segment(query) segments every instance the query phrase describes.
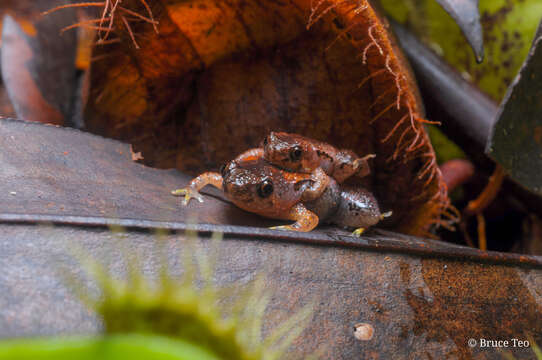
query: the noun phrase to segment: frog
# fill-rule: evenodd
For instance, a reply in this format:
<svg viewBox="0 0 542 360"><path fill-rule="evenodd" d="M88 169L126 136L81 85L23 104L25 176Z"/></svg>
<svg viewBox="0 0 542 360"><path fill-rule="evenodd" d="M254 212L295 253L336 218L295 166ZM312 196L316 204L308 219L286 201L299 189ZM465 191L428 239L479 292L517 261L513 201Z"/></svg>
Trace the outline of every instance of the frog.
<svg viewBox="0 0 542 360"><path fill-rule="evenodd" d="M268 136L264 138L262 145L264 158L269 162L288 171L306 173L310 173L318 168L322 168L325 173L340 183L355 175L361 178L370 174L369 160L377 156L374 154L370 154L363 157L360 157L351 150L339 149L329 144L292 133L280 132L271 132Z"/></svg>
<svg viewBox="0 0 542 360"><path fill-rule="evenodd" d="M292 224L272 227L271 229L310 232L321 222L334 224L346 228L355 228L353 235L360 236L367 228L376 224L392 213L381 213L376 198L366 189L346 185L342 186L319 167L310 173L297 173L278 168L264 159L262 148L255 148L242 154L224 166L220 172L206 172L196 177L184 188L172 191L173 195L184 196L183 204L187 206L192 198L203 203L203 198L199 192L205 185L211 185L222 191L227 199L243 210L273 219L296 221Z"/></svg>

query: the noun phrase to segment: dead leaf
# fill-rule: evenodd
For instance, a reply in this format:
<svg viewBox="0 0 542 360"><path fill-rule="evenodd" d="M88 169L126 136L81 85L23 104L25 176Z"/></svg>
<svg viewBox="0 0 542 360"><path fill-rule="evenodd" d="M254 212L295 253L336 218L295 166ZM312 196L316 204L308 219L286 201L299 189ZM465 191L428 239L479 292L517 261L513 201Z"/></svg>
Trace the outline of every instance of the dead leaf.
<svg viewBox="0 0 542 360"><path fill-rule="evenodd" d="M319 1L297 0L289 2L228 0L222 1L149 1L154 21L114 21L111 39L120 38L119 42L96 45L93 56L90 91L86 114L86 126L93 132L131 142L145 157L145 164L158 167L176 167L192 174L216 168L248 148L256 146L270 130L295 132L353 150L360 154L377 153L373 175L359 183L375 192L384 210L394 210L394 216L383 225L411 234L425 234L432 224L448 225L451 215L447 191L436 163L434 153L423 126L423 111L414 81L384 22L368 3L350 0ZM138 1L125 1L123 7L147 17L149 11Z"/></svg>
<svg viewBox="0 0 542 360"><path fill-rule="evenodd" d="M3 80L18 117L27 120L56 124L63 124L71 118L76 83L75 78L75 57L76 39L74 33L59 36L62 27L75 21L74 12L70 10L50 17L40 17L40 12L46 7L54 6L60 0L50 0L27 4L28 8L17 12L15 7L10 11L14 17L6 15L3 22L1 63Z"/></svg>

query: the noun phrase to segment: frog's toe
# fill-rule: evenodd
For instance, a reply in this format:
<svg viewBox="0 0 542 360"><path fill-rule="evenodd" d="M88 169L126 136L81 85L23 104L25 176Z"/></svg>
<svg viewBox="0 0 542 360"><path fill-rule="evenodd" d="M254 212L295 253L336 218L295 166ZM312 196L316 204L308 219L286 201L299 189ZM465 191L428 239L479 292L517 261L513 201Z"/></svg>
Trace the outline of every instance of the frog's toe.
<svg viewBox="0 0 542 360"><path fill-rule="evenodd" d="M269 227L269 229L274 230L282 230L291 231L295 231L295 229L293 229L291 225L280 225L282 226L277 226Z"/></svg>
<svg viewBox="0 0 542 360"><path fill-rule="evenodd" d="M187 192L187 188L183 188L179 189L173 190L171 192L172 195L177 196L185 195Z"/></svg>
<svg viewBox="0 0 542 360"><path fill-rule="evenodd" d="M357 228L357 229L353 231L352 236L359 237L365 232L365 228Z"/></svg>
<svg viewBox="0 0 542 360"><path fill-rule="evenodd" d="M184 194L183 206L187 206L192 198L196 199L198 202L202 203L203 201L203 196L196 190L192 189L188 187L189 188L185 188L174 190L170 193L175 196L183 196Z"/></svg>
<svg viewBox="0 0 542 360"><path fill-rule="evenodd" d="M286 225L270 227L269 229L274 230L292 231L299 232L308 232L312 230L312 228L304 227L301 226L297 223L296 223L292 225Z"/></svg>
<svg viewBox="0 0 542 360"><path fill-rule="evenodd" d="M191 199L196 199L198 202L203 203L203 197L201 194L197 193L194 193L190 194L186 194L184 200L183 199L183 203L186 207L188 205Z"/></svg>

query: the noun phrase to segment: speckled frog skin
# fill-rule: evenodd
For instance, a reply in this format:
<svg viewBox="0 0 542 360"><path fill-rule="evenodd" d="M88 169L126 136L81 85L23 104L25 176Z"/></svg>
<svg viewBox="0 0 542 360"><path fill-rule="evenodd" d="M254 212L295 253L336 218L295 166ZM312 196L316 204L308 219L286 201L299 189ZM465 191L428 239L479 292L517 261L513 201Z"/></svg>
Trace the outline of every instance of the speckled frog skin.
<svg viewBox="0 0 542 360"><path fill-rule="evenodd" d="M274 229L301 231L311 231L321 222L327 222L350 228L357 228L354 234L359 235L366 228L377 224L386 214L382 215L377 202L373 195L366 190L349 187L341 188L335 180L327 175L319 168L310 174L289 172L272 165L263 158L263 149L259 148L247 151L226 165L220 173L204 173L192 180L186 188L174 191L173 195L185 195L185 206L192 197L203 202L199 190L209 184L223 190L226 197L237 206L247 211L273 219L294 220L294 224L274 227Z"/></svg>
<svg viewBox="0 0 542 360"><path fill-rule="evenodd" d="M341 183L353 175L360 177L366 176L370 174L370 169L368 164L368 160L376 156L371 154L361 158L351 151L338 149L329 144L295 134L280 132L271 132L263 141L263 156L269 162L283 169L295 172L307 173L311 173L319 167L328 175L334 178L337 182Z"/></svg>

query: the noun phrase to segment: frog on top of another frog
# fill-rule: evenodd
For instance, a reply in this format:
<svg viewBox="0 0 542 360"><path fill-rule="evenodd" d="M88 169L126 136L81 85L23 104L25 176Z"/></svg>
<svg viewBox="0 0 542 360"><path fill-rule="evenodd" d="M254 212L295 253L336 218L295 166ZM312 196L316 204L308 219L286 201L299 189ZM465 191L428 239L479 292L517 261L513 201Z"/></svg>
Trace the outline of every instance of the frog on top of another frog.
<svg viewBox="0 0 542 360"><path fill-rule="evenodd" d="M335 179L338 183L342 183L347 179L354 175L361 177L369 175L370 171L368 160L375 157L374 153L361 158L352 151L339 149L329 144L315 140L296 134L281 132L271 132L263 141L263 156L266 160L274 165L289 171L305 173L311 173L320 167L326 174Z"/></svg>
<svg viewBox="0 0 542 360"><path fill-rule="evenodd" d="M362 188L340 185L330 174L338 174L341 182L358 171L359 167L367 166L367 158L359 159L353 152L339 151L329 145L314 141L315 146L309 150L324 152L335 159L331 162L346 163L347 155L354 163L357 159L359 165L349 164L334 170L326 156L320 157L326 161L320 166L312 159L307 157L305 168L292 169L279 160L267 161L270 157L265 153L271 144L278 144L274 135L283 133L271 133L264 142L264 147L248 150L224 166L221 173L206 172L193 179L185 188L173 191L172 195L185 195L184 205L188 204L191 198L195 198L202 203L203 199L199 192L205 185L211 185L223 191L226 197L241 209L270 218L296 221L292 224L272 228L305 232L313 230L320 222L326 222L349 228L356 228L353 234L359 236L367 228L374 225L392 213L382 214L375 198L370 192ZM306 149L312 140L300 136ZM299 157L300 161L311 152L306 151ZM277 153L288 151L281 147Z"/></svg>

